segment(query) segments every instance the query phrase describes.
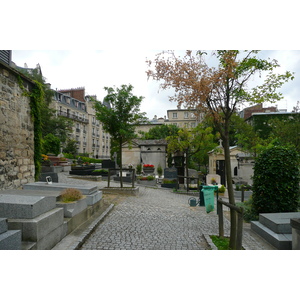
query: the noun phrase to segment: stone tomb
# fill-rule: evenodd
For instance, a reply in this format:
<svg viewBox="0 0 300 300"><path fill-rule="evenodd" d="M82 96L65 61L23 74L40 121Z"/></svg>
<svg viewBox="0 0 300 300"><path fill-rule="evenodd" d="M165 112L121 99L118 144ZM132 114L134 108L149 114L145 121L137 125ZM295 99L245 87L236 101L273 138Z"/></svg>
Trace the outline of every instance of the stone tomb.
<svg viewBox="0 0 300 300"><path fill-rule="evenodd" d="M63 208L56 208L56 197L52 195L44 196L30 195L21 190L8 190L6 191L2 191L0 197L0 217L7 218L8 220L8 230L20 230L22 233L22 240L31 244L30 249L50 249L54 246L65 236L66 232L64 225Z"/></svg>
<svg viewBox="0 0 300 300"><path fill-rule="evenodd" d="M84 198L78 201L71 203L66 203L60 202L59 196L56 203L56 207L61 207L63 210L63 214L65 219L66 227L66 234L68 234L88 219L97 211L101 209L103 205L102 196L102 191L99 191L98 187L94 185L87 185L81 186L69 184L57 183L48 184L43 182L35 182L23 186L24 191L31 191L32 193L41 192L55 192L59 194L64 190L68 188L74 188L79 190L83 194Z"/></svg>
<svg viewBox="0 0 300 300"><path fill-rule="evenodd" d="M81 186L69 184L58 183L54 183L50 184L43 182L35 182L33 183L27 184L23 186L24 191L25 190L44 191L56 191L60 192L68 188L74 188L79 190L82 194L86 196L86 199L87 205L93 205L102 199L102 191L99 191L97 186L93 185L87 185Z"/></svg>
<svg viewBox="0 0 300 300"><path fill-rule="evenodd" d="M292 228L290 224L291 219L300 218L300 212L292 212L288 213L267 213L259 215L259 221L251 221L251 229L261 236L263 238L275 247L280 250L292 250Z"/></svg>
<svg viewBox="0 0 300 300"><path fill-rule="evenodd" d="M19 230L8 230L7 218L0 218L0 250L21 250L21 231Z"/></svg>

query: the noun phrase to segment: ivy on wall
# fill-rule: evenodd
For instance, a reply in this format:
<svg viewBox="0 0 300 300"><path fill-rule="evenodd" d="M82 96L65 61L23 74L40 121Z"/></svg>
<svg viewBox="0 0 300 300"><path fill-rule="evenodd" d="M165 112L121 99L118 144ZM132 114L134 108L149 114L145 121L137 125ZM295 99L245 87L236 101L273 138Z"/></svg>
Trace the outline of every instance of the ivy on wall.
<svg viewBox="0 0 300 300"><path fill-rule="evenodd" d="M42 143L42 131L41 110L42 104L44 100L44 92L43 85L39 82L33 79L34 85L30 93L25 87L22 80L20 76L18 76L18 82L20 87L23 92L23 95L29 97L30 101L31 116L34 126L34 153L35 175L35 180L38 180L40 174L41 168Z"/></svg>

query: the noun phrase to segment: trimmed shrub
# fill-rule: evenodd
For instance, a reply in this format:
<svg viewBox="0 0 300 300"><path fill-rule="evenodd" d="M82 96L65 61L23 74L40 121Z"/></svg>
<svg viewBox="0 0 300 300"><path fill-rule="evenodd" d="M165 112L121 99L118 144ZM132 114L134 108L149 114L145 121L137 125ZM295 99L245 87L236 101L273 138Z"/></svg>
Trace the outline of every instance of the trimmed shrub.
<svg viewBox="0 0 300 300"><path fill-rule="evenodd" d="M297 211L299 203L299 182L300 178L299 169L299 155L293 148L285 147L275 145L277 146L272 146L262 152L255 162L253 181L253 208L256 214L263 213L292 212Z"/></svg>

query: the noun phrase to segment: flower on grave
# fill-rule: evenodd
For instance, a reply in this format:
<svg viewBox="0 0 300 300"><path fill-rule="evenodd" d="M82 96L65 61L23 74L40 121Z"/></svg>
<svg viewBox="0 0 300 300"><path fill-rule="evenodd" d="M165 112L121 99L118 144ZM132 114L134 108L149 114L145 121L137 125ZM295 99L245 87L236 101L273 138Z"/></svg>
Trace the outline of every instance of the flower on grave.
<svg viewBox="0 0 300 300"><path fill-rule="evenodd" d="M46 155L42 154L42 160L45 161L49 161L49 157Z"/></svg>
<svg viewBox="0 0 300 300"><path fill-rule="evenodd" d="M150 164L145 164L144 163L143 168L154 168L154 165Z"/></svg>
<svg viewBox="0 0 300 300"><path fill-rule="evenodd" d="M131 169L133 168L133 165L132 164L128 164L128 168Z"/></svg>
<svg viewBox="0 0 300 300"><path fill-rule="evenodd" d="M211 178L211 184L215 184L213 185L217 184L217 182L215 178Z"/></svg>

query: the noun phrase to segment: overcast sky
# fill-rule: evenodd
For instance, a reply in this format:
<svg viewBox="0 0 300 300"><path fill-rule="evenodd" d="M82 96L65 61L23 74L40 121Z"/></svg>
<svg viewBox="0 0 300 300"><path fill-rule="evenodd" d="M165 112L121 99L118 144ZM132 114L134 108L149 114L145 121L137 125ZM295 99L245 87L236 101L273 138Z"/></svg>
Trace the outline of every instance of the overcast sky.
<svg viewBox="0 0 300 300"><path fill-rule="evenodd" d="M131 50L107 50L103 51L89 50L68 51L66 50L57 51L53 50L48 51L44 50L33 51L29 50L13 50L12 55L12 60L18 65L23 67L25 62L31 69L39 63L42 69L43 75L51 85L52 89L64 89L81 87L85 87L86 95L97 95L98 100L102 100L106 93L104 89L105 86L111 87L114 86L118 87L123 84L132 84L134 88L133 92L135 95L144 97L141 107L141 111L146 112L148 118L153 118L155 114L159 117L167 116L167 110L176 108L177 104L168 100L168 95L172 92L159 90L159 84L151 79L148 80L146 73L147 68L146 59L154 59L156 54L162 50ZM260 55L265 58L270 57L278 60L281 67L278 71L283 72L287 70L295 72L295 80L285 84L281 91L284 95L285 99L277 103L279 109L288 109L290 112L300 98L300 51L277 50L279 51L262 51Z"/></svg>

